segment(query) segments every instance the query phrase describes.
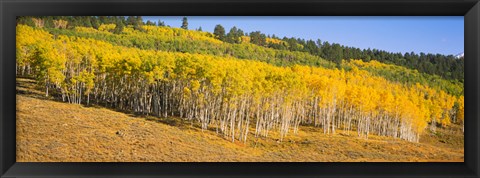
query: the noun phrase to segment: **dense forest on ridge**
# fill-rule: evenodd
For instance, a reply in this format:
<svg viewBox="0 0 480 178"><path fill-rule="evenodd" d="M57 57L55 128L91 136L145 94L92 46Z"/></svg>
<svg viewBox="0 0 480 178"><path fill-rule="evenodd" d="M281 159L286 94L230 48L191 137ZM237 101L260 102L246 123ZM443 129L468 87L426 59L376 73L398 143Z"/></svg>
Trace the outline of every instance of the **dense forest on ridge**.
<svg viewBox="0 0 480 178"><path fill-rule="evenodd" d="M233 141L246 141L250 132L254 132L255 137L268 137L272 130L278 131L280 142L288 135L297 133L300 125L308 125L321 128L325 134L335 133L338 128L366 138L371 134L398 138L417 143L425 130L457 124L463 124L464 115L463 76L463 58L457 59L452 56L407 53L403 55L379 50L362 50L326 42L289 38L280 38L257 32L245 33L234 26L227 34L221 25L217 25L213 33L196 30L188 30L188 23L185 17L181 28L167 27L164 23L144 22L140 16L120 17L20 17L17 21L17 77L34 78L47 94L65 102L89 105L100 105L138 114L162 117L178 117L200 124L202 129L214 128L216 132Z"/></svg>

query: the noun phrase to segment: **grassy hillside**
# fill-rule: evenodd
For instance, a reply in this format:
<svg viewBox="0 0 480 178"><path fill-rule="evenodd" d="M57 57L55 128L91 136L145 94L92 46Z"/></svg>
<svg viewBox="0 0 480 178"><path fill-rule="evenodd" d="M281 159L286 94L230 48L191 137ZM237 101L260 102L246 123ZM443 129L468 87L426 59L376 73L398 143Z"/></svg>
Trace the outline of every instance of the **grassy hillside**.
<svg viewBox="0 0 480 178"><path fill-rule="evenodd" d="M454 125L446 129L438 128L436 133L425 132L422 136L419 143L414 143L392 138L372 135L368 140L358 137L352 132L348 133L341 130L332 135L324 134L321 128L302 126L297 135L289 135L280 143L275 137L250 139L245 143L237 141L233 143L229 140L216 133L214 129L202 131L196 124L177 118L163 118L148 116L138 116L126 114L97 106L87 107L79 105L57 102L45 97L44 92L37 90L34 80L18 78L17 83L17 162L24 162L136 162L207 161L315 161L340 161L349 162L376 161L380 162L417 161L463 161L463 134L458 126ZM255 138L252 131L250 137Z"/></svg>

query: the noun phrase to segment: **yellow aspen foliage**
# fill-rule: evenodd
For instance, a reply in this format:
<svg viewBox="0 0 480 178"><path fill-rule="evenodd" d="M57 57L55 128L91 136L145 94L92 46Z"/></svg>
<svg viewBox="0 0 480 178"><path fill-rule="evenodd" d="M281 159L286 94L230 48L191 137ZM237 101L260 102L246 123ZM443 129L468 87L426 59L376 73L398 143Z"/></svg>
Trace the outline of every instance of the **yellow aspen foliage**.
<svg viewBox="0 0 480 178"><path fill-rule="evenodd" d="M456 114L456 116L458 120L460 123L464 123L464 96L460 96L457 100L458 106L458 110Z"/></svg>
<svg viewBox="0 0 480 178"><path fill-rule="evenodd" d="M62 20L53 20L54 26L56 28L62 29L66 29L67 27L68 21Z"/></svg>
<svg viewBox="0 0 480 178"><path fill-rule="evenodd" d="M248 36L241 36L241 43L250 43L250 37Z"/></svg>
<svg viewBox="0 0 480 178"><path fill-rule="evenodd" d="M280 44L287 45L288 43L282 40L277 39L273 38L266 38L267 45L269 43L276 44Z"/></svg>
<svg viewBox="0 0 480 178"><path fill-rule="evenodd" d="M111 32L115 29L116 25L117 24L101 24L98 28L99 31L110 32Z"/></svg>
<svg viewBox="0 0 480 178"><path fill-rule="evenodd" d="M93 33L99 33L100 31L94 28L90 27L85 27L77 26L76 28L75 26L75 31L78 32Z"/></svg>
<svg viewBox="0 0 480 178"><path fill-rule="evenodd" d="M36 18L32 18L32 20L37 28L43 28L44 26L44 20L42 19Z"/></svg>

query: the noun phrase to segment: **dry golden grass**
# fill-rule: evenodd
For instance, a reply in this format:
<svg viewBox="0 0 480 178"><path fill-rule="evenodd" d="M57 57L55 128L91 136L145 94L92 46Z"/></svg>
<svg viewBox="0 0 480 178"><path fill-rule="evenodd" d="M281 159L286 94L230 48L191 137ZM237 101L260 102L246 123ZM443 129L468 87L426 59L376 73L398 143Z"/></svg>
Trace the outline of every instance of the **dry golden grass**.
<svg viewBox="0 0 480 178"><path fill-rule="evenodd" d="M301 127L297 135L290 134L281 142L274 138L276 133L272 133L272 138L255 138L251 135L246 143L237 141L233 143L213 130L201 131L198 127L180 119L172 118L165 119L153 117L138 117L99 107L88 107L58 102L42 97L41 93L32 89L33 84L27 80L21 79L17 86L17 153L16 157L18 162L229 162L233 161L248 162L252 161L261 162L287 162L291 161L300 162L393 162L432 161L441 162L448 161L463 162L464 158L463 143L463 136L458 128L438 130L436 134L426 133L419 144L390 138L371 135L368 140L357 137L353 131L350 135L340 130L336 134L324 135L320 128L308 127Z"/></svg>

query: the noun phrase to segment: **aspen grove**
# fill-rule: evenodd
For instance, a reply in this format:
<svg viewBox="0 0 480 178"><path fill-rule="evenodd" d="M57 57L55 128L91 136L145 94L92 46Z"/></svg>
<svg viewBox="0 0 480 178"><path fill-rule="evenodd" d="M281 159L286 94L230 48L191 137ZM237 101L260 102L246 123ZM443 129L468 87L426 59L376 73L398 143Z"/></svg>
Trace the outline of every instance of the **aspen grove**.
<svg viewBox="0 0 480 178"><path fill-rule="evenodd" d="M256 60L240 59L234 56L176 52L122 46L96 39L63 35L53 35L42 29L17 24L16 50L17 61L16 71L18 77L34 77L47 94L65 102L88 105L95 104L144 115L151 115L159 117L177 117L198 123L202 129L212 129L232 141L247 141L249 134L258 137L269 137L272 131L278 132L280 142L289 134L296 134L300 125L316 126L326 134L334 134L338 128L367 139L370 134L386 136L417 142L429 124L446 126L452 123L463 123L464 95L456 96L442 90L419 83L409 85L401 82L390 80L357 67L359 63L363 65L382 65L375 61L365 63L358 60L343 61L342 64L348 65L350 69L318 67L303 65L279 66ZM193 33L192 40L208 40L221 44L222 42L206 36L207 32L199 32L176 29L185 32ZM144 26L145 30L163 30L169 27ZM115 25L101 25L101 29L114 29ZM106 30L98 33L111 33ZM126 31L134 29L126 27Z"/></svg>

